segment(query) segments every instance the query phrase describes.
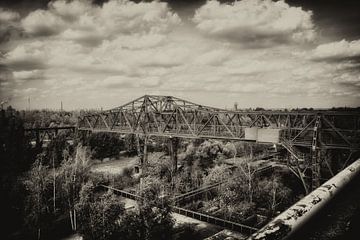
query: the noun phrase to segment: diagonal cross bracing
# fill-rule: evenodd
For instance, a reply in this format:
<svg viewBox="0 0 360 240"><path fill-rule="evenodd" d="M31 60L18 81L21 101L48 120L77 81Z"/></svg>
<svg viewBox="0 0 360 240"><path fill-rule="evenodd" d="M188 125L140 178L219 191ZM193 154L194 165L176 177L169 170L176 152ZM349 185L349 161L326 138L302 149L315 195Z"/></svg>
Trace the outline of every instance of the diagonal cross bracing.
<svg viewBox="0 0 360 240"><path fill-rule="evenodd" d="M83 115L79 118L78 125L79 130L127 133L154 136L168 136L190 138L206 138L247 141L245 137L245 129L251 127L273 129L280 129L281 133L281 139L286 139L294 145L305 147L310 147L313 131L310 127L314 118L319 114L321 117L321 121L325 123L321 130L321 137L322 147L327 148L336 148L349 149L359 148L360 136L360 111L335 111L325 110L307 111L301 110L295 111L273 110L254 111L248 110L229 110L211 107L198 104L175 97L169 96L145 95L116 108L105 111ZM345 116L353 119L346 128L340 124Z"/></svg>

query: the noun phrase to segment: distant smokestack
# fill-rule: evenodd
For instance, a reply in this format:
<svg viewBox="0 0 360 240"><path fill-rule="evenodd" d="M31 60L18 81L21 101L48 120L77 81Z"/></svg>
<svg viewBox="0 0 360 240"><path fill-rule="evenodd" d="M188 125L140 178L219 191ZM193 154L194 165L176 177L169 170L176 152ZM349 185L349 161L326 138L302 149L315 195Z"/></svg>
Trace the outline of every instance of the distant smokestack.
<svg viewBox="0 0 360 240"><path fill-rule="evenodd" d="M63 102L61 100L61 113L63 110Z"/></svg>
<svg viewBox="0 0 360 240"><path fill-rule="evenodd" d="M30 101L30 97L28 97L28 108L29 112L31 108Z"/></svg>

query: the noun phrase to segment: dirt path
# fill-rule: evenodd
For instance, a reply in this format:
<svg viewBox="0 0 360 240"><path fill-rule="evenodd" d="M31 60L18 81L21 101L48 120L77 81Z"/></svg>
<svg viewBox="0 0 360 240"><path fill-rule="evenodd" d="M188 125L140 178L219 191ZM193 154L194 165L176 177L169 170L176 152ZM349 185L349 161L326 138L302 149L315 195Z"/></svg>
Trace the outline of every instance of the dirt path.
<svg viewBox="0 0 360 240"><path fill-rule="evenodd" d="M138 158L139 157L136 156L132 157L121 157L118 159L113 159L108 161L104 161L93 165L90 170L92 172L97 172L115 175L121 175L126 168L131 168L135 167L138 163Z"/></svg>

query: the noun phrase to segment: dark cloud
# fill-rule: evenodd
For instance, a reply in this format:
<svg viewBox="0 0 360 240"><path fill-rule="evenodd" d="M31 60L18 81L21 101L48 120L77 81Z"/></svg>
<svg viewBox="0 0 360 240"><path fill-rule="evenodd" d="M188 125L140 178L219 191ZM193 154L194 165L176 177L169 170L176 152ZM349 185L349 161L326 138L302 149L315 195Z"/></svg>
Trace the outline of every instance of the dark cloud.
<svg viewBox="0 0 360 240"><path fill-rule="evenodd" d="M322 61L330 63L335 63L333 64L344 62L355 64L356 65L352 65L344 68L349 69L359 69L360 71L360 67L356 64L360 63L360 55L356 56L351 56L335 57L331 57L317 58L312 60L319 62Z"/></svg>
<svg viewBox="0 0 360 240"><path fill-rule="evenodd" d="M285 0L291 5L302 7L307 10L312 10L314 14L314 21L317 26L322 29L322 34L327 36L331 36L335 40L340 40L343 38L350 40L360 39L360 1L356 0L346 0L342 1L336 0Z"/></svg>
<svg viewBox="0 0 360 240"><path fill-rule="evenodd" d="M0 44L6 43L10 41L21 37L23 34L22 30L17 27L11 26L0 26Z"/></svg>
<svg viewBox="0 0 360 240"><path fill-rule="evenodd" d="M6 82L12 79L13 77L12 71L10 71L6 65L0 64L0 82Z"/></svg>
<svg viewBox="0 0 360 240"><path fill-rule="evenodd" d="M30 59L19 60L8 62L7 65L8 68L14 71L25 71L41 69L46 69L46 65L43 61L29 58Z"/></svg>

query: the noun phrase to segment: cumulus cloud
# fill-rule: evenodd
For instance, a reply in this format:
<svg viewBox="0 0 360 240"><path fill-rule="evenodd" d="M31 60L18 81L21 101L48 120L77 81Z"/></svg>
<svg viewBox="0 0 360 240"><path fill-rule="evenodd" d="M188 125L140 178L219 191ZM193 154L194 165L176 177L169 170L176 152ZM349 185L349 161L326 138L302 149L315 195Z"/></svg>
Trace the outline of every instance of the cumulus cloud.
<svg viewBox="0 0 360 240"><path fill-rule="evenodd" d="M16 70L25 70L40 69L45 68L47 60L47 55L45 46L43 42L39 41L30 42L25 44L16 46L13 50L5 54L5 58L2 60L4 64L8 65L11 69Z"/></svg>
<svg viewBox="0 0 360 240"><path fill-rule="evenodd" d="M160 33L168 31L174 26L178 25L181 21L177 14L169 11L166 3L156 2L143 3L137 4L127 0L114 0L104 3L101 7L92 5L90 1L83 0L70 2L63 0L50 2L47 10L37 10L30 13L27 17L22 20L22 26L27 33L37 36L50 35L55 35L63 33L65 38L75 40L83 41L87 39L91 42L101 39L108 39L119 34L146 33Z"/></svg>
<svg viewBox="0 0 360 240"><path fill-rule="evenodd" d="M27 17L22 20L22 25L25 31L26 32L32 35L42 36L46 36L55 34L60 32L64 29L65 25L64 21L60 17L53 14L49 11L45 10L37 10L35 11L30 13Z"/></svg>
<svg viewBox="0 0 360 240"><path fill-rule="evenodd" d="M267 0L245 0L229 4L221 4L216 1L210 1L198 9L190 22L184 22L164 3L156 1L136 3L124 0L111 0L100 6L91 4L91 1L70 1L58 0L50 3L46 9L32 11L22 18L16 14L7 16L5 21L12 22L25 30L25 37L12 42L0 60L0 93L13 94L19 103L30 96L35 105L38 97L40 106L63 99L72 99L68 104L78 107L95 107L95 103L107 106L120 98L125 101L137 95L150 94L172 94L196 99L200 96L206 96L206 104L224 107L222 101L230 96L254 103L263 103L259 96L267 97L270 101L263 104L270 104L276 99L287 96L294 100L295 104L318 96L335 97L334 101L351 93L356 94L359 79L355 72L351 73L346 69L354 63L343 62L336 64L325 61L313 61L317 49L309 50L305 44L293 44L313 40L315 31L310 12L290 6L282 1L274 2ZM353 42L348 42L348 46L338 52L351 57L357 56L350 54L357 51ZM1 65L7 70L6 74L2 74ZM245 100L244 95L249 96L251 100ZM327 52L319 46L320 52ZM77 99L72 95L76 91Z"/></svg>
<svg viewBox="0 0 360 240"><path fill-rule="evenodd" d="M209 1L197 10L193 20L196 24L196 27L203 33L228 39L234 41L252 43L269 45L275 42L279 43L288 42L305 42L312 41L315 36L315 32L314 25L312 21L312 12L304 10L298 7L292 7L283 1L259 0L244 0L238 1L231 4L222 4L217 1Z"/></svg>
<svg viewBox="0 0 360 240"><path fill-rule="evenodd" d="M335 42L328 43L322 44L316 47L313 51L311 56L313 59L320 60L345 60L360 59L360 40L349 41L343 40Z"/></svg>

